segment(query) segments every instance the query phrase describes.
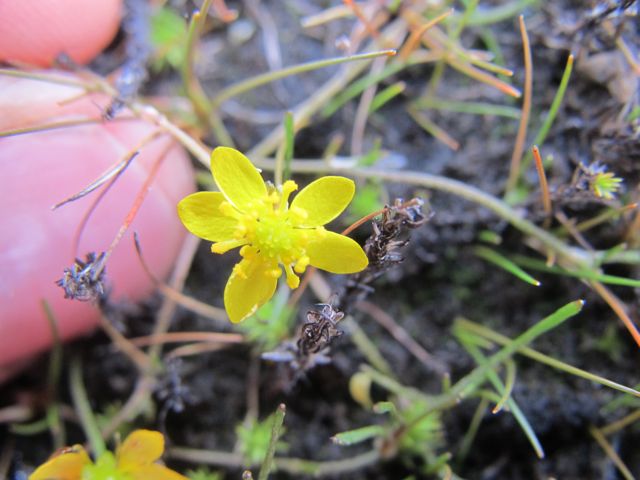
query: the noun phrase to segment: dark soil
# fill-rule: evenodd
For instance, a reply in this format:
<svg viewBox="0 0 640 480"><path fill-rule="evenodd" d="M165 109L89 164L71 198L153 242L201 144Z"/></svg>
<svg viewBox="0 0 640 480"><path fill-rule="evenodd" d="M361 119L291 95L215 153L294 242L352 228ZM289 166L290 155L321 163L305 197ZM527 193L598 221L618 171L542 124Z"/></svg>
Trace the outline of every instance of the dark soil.
<svg viewBox="0 0 640 480"><path fill-rule="evenodd" d="M403 250L405 261L377 280L368 301L380 306L450 371L454 382L476 366L451 333L454 318L463 316L512 338L561 306L580 297L587 302L581 314L535 342L534 348L578 367L629 386L637 385L640 353L618 319L595 293L577 279L538 273L542 286L533 288L473 254L480 233L487 229L502 236L501 252L532 254L520 233L482 207L439 192L419 192L405 185L388 185L391 197L427 194L433 217L426 225L411 232L411 243ZM580 67L580 59L616 50L600 21L585 21L597 2L563 1L525 10L535 63L531 133L536 131L554 96L570 51L579 59L564 104L543 149L555 158L549 180L555 193L570 184L577 163L601 162L624 178L627 191L632 193L640 175L640 137L616 117L625 100L616 97L612 79L602 82ZM472 479L612 479L623 478L589 432L590 427L604 425L632 411L632 403L609 412L604 407L622 394L518 356L514 397L538 435L547 456L539 460L511 414L486 412L466 461L453 465L457 476ZM365 147L370 148L379 137L384 148L400 156L408 168L459 179L497 196L502 196L517 128L515 120L439 111L431 118L459 141L462 147L455 153L420 129L406 113L407 100L420 95L434 68L420 65L394 77L408 82L406 92L373 116L366 130ZM259 416L264 418L285 402L287 456L318 461L346 458L365 451L369 446L338 447L329 440L335 433L381 422L383 418L362 408L349 396L349 380L366 360L346 334L333 343L330 364L316 367L294 384L287 382L282 368L264 361L259 366ZM162 394L155 394L148 417L137 424L165 431L170 444L231 452L236 442L235 428L245 418L251 373L257 366L255 349L244 345L186 358L172 370L188 392L184 411L171 411ZM216 23L202 41L214 54L198 67L208 92L268 69L262 30L247 5L259 2L229 2L257 31L241 47L229 45L230 29ZM103 334L65 346L65 359L81 354L90 399L97 413L129 397L138 378L130 362L113 349ZM354 20L342 20L308 34L299 31L299 16L324 9L329 2L263 2L276 24L283 66L335 55L334 39L352 28ZM440 391L441 377L423 366L370 317L351 310L355 320L381 352L401 383L433 395ZM308 97L337 70L330 68L280 81L231 101L230 106L280 113ZM213 258L203 243L196 256L185 293L217 306L232 259ZM331 118L313 124L296 135L296 158L319 158L333 134L350 136L357 105L353 101ZM413 459L401 455L331 478L370 479L426 478ZM4 430L1 445L14 445L14 478L47 455L51 445L47 434L25 437ZM443 445L439 452L456 452L480 401L471 397L444 413ZM442 99L506 100L488 87L447 68L438 92ZM509 67L515 71L514 85L522 85L524 72L517 18L490 26ZM37 395L47 388L41 364L1 388L4 405L23 395ZM608 439L632 472L640 476L639 431L636 423ZM229 116L224 118L240 149L248 150L273 128ZM161 298L155 298L124 320L126 335L150 333ZM619 244L628 224L622 219L588 233L587 240L599 250ZM220 330L220 326L180 308L171 329L181 331ZM583 219L592 217L598 202L577 201L558 192L555 199L568 216ZM174 76L165 73L151 78L144 91L165 93L178 85ZM532 196L521 206L524 214L539 220L537 179L531 167ZM623 287L611 289L624 300L638 321L638 291ZM461 42L468 47L485 48L476 29L464 31ZM626 38L638 45L638 14L623 25ZM308 291L300 302L299 323L315 300ZM638 269L626 266L609 272L638 279ZM80 429L70 422L71 440L84 441ZM223 478L240 478L241 469L230 468ZM386 391L375 388L376 401L386 399ZM273 478L303 478L278 472ZM627 14L640 9L636 1ZM359 241L369 235L364 226ZM181 468L195 465L176 463Z"/></svg>

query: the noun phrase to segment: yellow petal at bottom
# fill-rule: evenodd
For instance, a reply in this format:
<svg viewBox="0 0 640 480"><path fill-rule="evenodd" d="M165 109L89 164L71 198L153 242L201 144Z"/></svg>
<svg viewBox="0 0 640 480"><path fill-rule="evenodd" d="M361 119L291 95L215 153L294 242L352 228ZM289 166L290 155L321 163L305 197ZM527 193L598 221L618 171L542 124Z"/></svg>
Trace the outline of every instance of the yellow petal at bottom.
<svg viewBox="0 0 640 480"><path fill-rule="evenodd" d="M273 296L277 285L278 268L276 263L272 261L265 261L259 255L248 259L244 259L236 265L226 285L224 293L224 302L226 311L232 323L238 323L250 316Z"/></svg>

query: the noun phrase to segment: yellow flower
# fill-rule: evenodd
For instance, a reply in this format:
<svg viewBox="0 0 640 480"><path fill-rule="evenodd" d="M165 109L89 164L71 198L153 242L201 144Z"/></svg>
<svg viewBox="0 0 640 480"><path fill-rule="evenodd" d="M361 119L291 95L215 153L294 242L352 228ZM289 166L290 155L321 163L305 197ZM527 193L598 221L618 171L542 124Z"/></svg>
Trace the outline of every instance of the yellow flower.
<svg viewBox="0 0 640 480"><path fill-rule="evenodd" d="M179 480L187 480L187 478L155 462L160 458L164 450L164 439L161 433L148 430L136 430L129 435L116 451L115 456L110 452L105 452L93 463L82 446L78 445L65 449L42 465L30 476L28 480Z"/></svg>
<svg viewBox="0 0 640 480"><path fill-rule="evenodd" d="M354 181L343 177L331 176L319 178L300 191L289 205L289 196L299 187L289 179L280 188L265 183L253 164L241 153L232 148L218 147L211 154L211 172L221 192L200 192L187 196L178 205L178 213L185 227L196 236L214 242L211 248L212 252L221 254L240 246L241 261L235 266L224 290L225 308L231 321L237 323L248 317L273 296L283 267L289 288L296 289L300 281L297 274L302 274L309 265L334 273L345 274L361 271L367 266L368 260L362 248L353 240L345 236L325 230L323 226L337 217L351 201L355 191Z"/></svg>

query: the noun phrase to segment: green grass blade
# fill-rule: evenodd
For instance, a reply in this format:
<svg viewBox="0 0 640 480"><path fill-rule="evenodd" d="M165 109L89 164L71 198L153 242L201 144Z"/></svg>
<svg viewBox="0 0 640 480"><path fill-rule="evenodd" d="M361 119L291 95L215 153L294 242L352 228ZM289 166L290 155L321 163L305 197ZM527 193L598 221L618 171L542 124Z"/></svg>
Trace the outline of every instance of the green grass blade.
<svg viewBox="0 0 640 480"><path fill-rule="evenodd" d="M533 145L537 145L541 148L546 138L557 115L566 91L572 71L574 58L572 54L570 54L567 60L567 62L560 84L552 102L550 109L544 121L533 142ZM523 170L531 163L532 155L528 150L523 161Z"/></svg>
<svg viewBox="0 0 640 480"><path fill-rule="evenodd" d="M533 448L539 458L544 458L545 454L541 444L531 425L524 414L515 401L510 395L510 389L500 379L496 372L491 369L488 373L487 377L494 387L502 397L501 398L507 406L522 429ZM471 334L471 332L461 331L458 337L465 348L474 359L479 366L486 364L487 359L476 345L471 342L464 341L464 337Z"/></svg>
<svg viewBox="0 0 640 480"><path fill-rule="evenodd" d="M491 8L484 8L475 12L467 21L467 26L474 26L489 25L512 18L521 13L526 7L538 3L538 0L518 0L507 3Z"/></svg>
<svg viewBox="0 0 640 480"><path fill-rule="evenodd" d="M600 376L578 368L537 351L527 346L520 346L517 351L521 354L553 368L602 385L636 397L640 397L640 392L629 387L622 385ZM463 319L457 319L455 327L492 341L501 345L509 345L512 339L482 325Z"/></svg>
<svg viewBox="0 0 640 480"><path fill-rule="evenodd" d="M344 446L353 445L385 434L385 429L380 425L371 425L339 433L331 437L332 442L338 445Z"/></svg>
<svg viewBox="0 0 640 480"><path fill-rule="evenodd" d="M436 98L421 98L416 101L415 105L420 108L432 108L437 110L480 115L487 115L500 116L518 120L520 116L520 110L513 107L503 105L499 105L483 102L474 102L447 100L443 100Z"/></svg>
<svg viewBox="0 0 640 480"><path fill-rule="evenodd" d="M369 114L374 113L387 103L397 96L403 93L406 88L406 83L401 81L393 84L384 89L377 94L375 96L371 103L369 110Z"/></svg>
<svg viewBox="0 0 640 480"><path fill-rule="evenodd" d="M321 112L321 117L326 118L332 115L347 102L361 93L367 88L378 83L383 80L393 75L407 66L400 62L393 62L385 67L382 72L376 75L368 75L354 82L339 94L334 97Z"/></svg>
<svg viewBox="0 0 640 480"><path fill-rule="evenodd" d="M482 383L489 372L493 371L495 367L507 359L522 347L527 345L541 335L557 327L573 316L580 312L584 305L584 300L578 300L569 303L543 319L509 342L498 352L488 358L487 362L475 369L455 384L451 389L447 396L455 395L458 399L463 397ZM454 324L454 333L456 327Z"/></svg>
<svg viewBox="0 0 640 480"><path fill-rule="evenodd" d="M79 417L83 429L89 441L92 450L96 458L100 458L106 450L106 446L101 434L82 379L82 365L79 356L72 359L70 367L70 388L72 400L75 410Z"/></svg>
<svg viewBox="0 0 640 480"><path fill-rule="evenodd" d="M636 288L640 287L640 280L631 279L612 275L602 274L596 271L582 268L574 270L567 270L558 266L549 266L543 261L519 255L516 255L511 258L514 263L527 268L559 275L581 278L581 279L599 281L603 283L615 285L626 286Z"/></svg>
<svg viewBox="0 0 640 480"><path fill-rule="evenodd" d="M496 251L484 246L478 246L474 249L474 253L478 256L500 267L525 282L535 286L539 286L542 284L526 272L513 262Z"/></svg>
<svg viewBox="0 0 640 480"><path fill-rule="evenodd" d="M383 50L344 57L338 57L309 62L261 74L236 83L229 86L220 91L211 101L213 107L216 107L228 99L240 94L254 89L258 87L286 77L322 68L349 62L364 60L368 60L382 56L390 56L395 55L396 50Z"/></svg>

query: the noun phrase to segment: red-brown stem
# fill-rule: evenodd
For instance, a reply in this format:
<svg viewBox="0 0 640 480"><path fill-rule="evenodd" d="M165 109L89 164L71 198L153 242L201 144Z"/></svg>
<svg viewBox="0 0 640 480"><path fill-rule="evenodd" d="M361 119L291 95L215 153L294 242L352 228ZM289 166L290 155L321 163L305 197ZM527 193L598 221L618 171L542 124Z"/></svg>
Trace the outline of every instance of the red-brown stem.
<svg viewBox="0 0 640 480"><path fill-rule="evenodd" d="M142 347L157 344L189 342L226 343L224 344L235 343L240 343L244 342L244 337L240 334L209 332L168 332L166 333L150 335L128 339L134 346Z"/></svg>
<svg viewBox="0 0 640 480"><path fill-rule="evenodd" d="M136 153L142 149L146 145L164 133L159 130L155 130L149 135L145 137L131 150L125 155L124 159L128 159L128 161L106 184L98 196L91 205L83 217L78 227L74 242L74 245L72 255L77 257L82 234L87 224L93 213L103 199L118 179L128 167L129 163L136 157ZM116 163L122 163L121 159ZM106 257L103 262L105 266Z"/></svg>
<svg viewBox="0 0 640 480"><path fill-rule="evenodd" d="M530 114L532 91L532 77L533 69L530 42L522 14L519 18L519 23L523 45L524 57L525 79L522 108L519 127L512 155L509 176L506 188L507 193L513 190L516 186L520 176L520 171L522 156Z"/></svg>
<svg viewBox="0 0 640 480"><path fill-rule="evenodd" d="M363 25L371 37L378 40L379 33L375 26L367 19L359 5L352 0L343 0L343 3L353 10L353 12Z"/></svg>
<svg viewBox="0 0 640 480"><path fill-rule="evenodd" d="M601 296L621 320L631 335L638 346L640 347L640 333L630 317L629 316L623 303L609 290L602 284L596 281L588 282L594 290Z"/></svg>
<svg viewBox="0 0 640 480"><path fill-rule="evenodd" d="M158 158L153 165L142 187L138 193L131 208L119 230L106 253L103 264L105 264L115 248L122 238L135 218L142 204L159 169L170 150L175 147L175 144L171 141Z"/></svg>
<svg viewBox="0 0 640 480"><path fill-rule="evenodd" d="M539 149L537 146L533 146L532 151L539 180L541 190L542 202L544 210L547 216L547 222L548 222L552 213L551 197L550 196L547 179Z"/></svg>
<svg viewBox="0 0 640 480"><path fill-rule="evenodd" d="M399 52L399 60L405 62L409 56L415 49L419 43L423 34L435 25L439 23L454 12L454 8L449 10L415 29Z"/></svg>

